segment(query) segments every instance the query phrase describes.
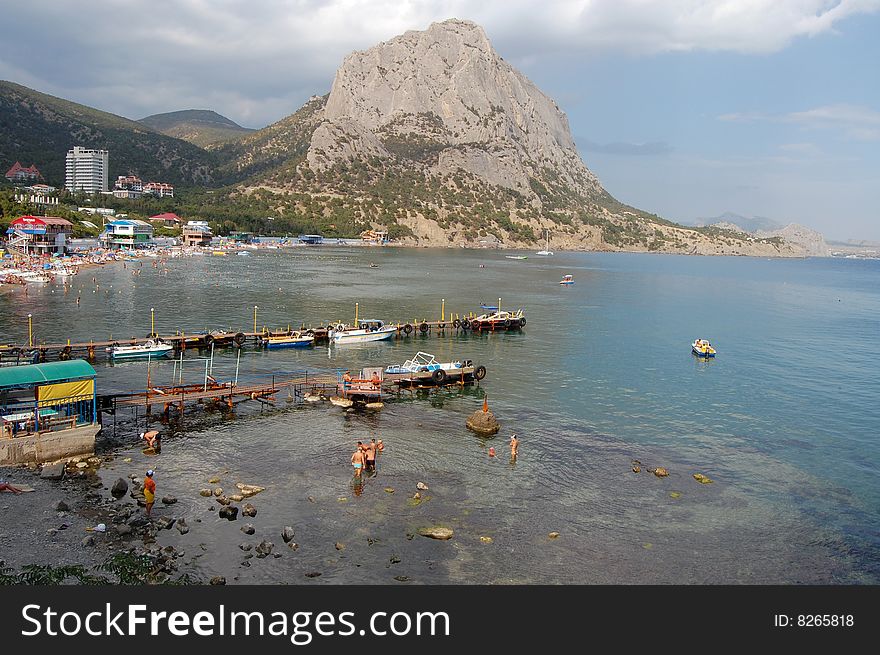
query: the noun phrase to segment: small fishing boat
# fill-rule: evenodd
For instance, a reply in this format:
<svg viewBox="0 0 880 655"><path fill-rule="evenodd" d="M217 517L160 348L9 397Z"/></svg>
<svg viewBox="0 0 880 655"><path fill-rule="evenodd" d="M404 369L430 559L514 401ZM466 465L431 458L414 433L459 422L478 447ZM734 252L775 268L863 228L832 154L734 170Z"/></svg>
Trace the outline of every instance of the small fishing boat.
<svg viewBox="0 0 880 655"><path fill-rule="evenodd" d="M264 339L263 343L267 349L299 348L311 346L314 342L314 335L296 331L289 335L275 336L270 336Z"/></svg>
<svg viewBox="0 0 880 655"><path fill-rule="evenodd" d="M360 320L353 326L340 323L332 328L328 333L328 337L332 342L337 344L344 343L354 343L378 341L392 338L397 332L396 326L386 326L383 321L371 319L369 320Z"/></svg>
<svg viewBox="0 0 880 655"><path fill-rule="evenodd" d="M227 256L228 252L221 250L214 250L213 252L212 250L212 255L217 256Z"/></svg>
<svg viewBox="0 0 880 655"><path fill-rule="evenodd" d="M515 260L525 260L529 257L522 255L517 255L515 256L509 255L504 257Z"/></svg>
<svg viewBox="0 0 880 655"><path fill-rule="evenodd" d="M573 275L569 274L565 274L559 284L562 285L570 285L574 284Z"/></svg>
<svg viewBox="0 0 880 655"><path fill-rule="evenodd" d="M520 328L526 325L526 319L522 310L511 311L491 311L469 320L468 328L474 331ZM468 321L465 317L464 321Z"/></svg>
<svg viewBox="0 0 880 655"><path fill-rule="evenodd" d="M698 356L708 358L716 357L716 351L709 341L704 339L696 339L692 345L692 353Z"/></svg>
<svg viewBox="0 0 880 655"><path fill-rule="evenodd" d="M485 311L495 311L499 310L497 305L493 305L483 304L481 303L479 307Z"/></svg>
<svg viewBox="0 0 880 655"><path fill-rule="evenodd" d="M239 256L250 256L250 253L246 251L240 251L236 253L238 257Z"/></svg>
<svg viewBox="0 0 880 655"><path fill-rule="evenodd" d="M158 358L166 356L173 350L173 346L165 343L158 339L151 339L142 344L134 345L114 345L105 349L112 360L142 358Z"/></svg>

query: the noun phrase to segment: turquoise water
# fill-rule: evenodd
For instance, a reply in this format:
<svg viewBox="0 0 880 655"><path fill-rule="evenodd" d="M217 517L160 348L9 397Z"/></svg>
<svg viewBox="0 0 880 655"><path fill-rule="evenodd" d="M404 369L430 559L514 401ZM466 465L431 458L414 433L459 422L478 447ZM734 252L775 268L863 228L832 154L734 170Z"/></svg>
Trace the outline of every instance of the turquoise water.
<svg viewBox="0 0 880 655"><path fill-rule="evenodd" d="M880 494L877 477L880 384L872 356L880 326L880 262L830 259L778 260L580 253L508 261L501 252L448 249L310 248L257 252L250 257L200 257L105 268L77 275L68 294L59 286L0 292L0 329L12 342L26 339L29 311L39 339L146 335L153 306L159 332L213 328L251 329L255 304L260 325L317 324L353 318L355 301L362 316L398 321L439 317L440 308L464 313L501 298L503 308L524 308L529 322L522 333L407 338L385 344L241 354L241 377L402 362L418 350L484 363L490 373L479 387L391 401L380 412L348 414L327 404L304 406L279 398L274 408L239 405L234 416L196 410L162 428L169 436L159 458L145 458L136 445L137 425L118 422L113 443L132 463L115 460L105 478L156 468L161 493L175 493L182 501L169 512L201 518L188 535L162 534L160 542L208 545L191 563L207 574L237 575L245 582L396 582L393 576L407 576L411 582L762 583L880 583ZM238 480L268 487L255 498L257 536L277 537L283 525L295 526L300 550L242 566L240 523L220 521L197 492L218 472L226 488ZM355 440L373 435L389 444L378 477L354 489L348 460ZM146 363L98 364L100 392L142 388L146 381ZM481 406L484 393L503 426L498 438L481 440L463 428L466 416ZM406 537L420 526L435 523L450 525L457 533L449 543ZM214 376L223 379L234 376L235 350L216 351ZM700 361L689 353L694 337L709 338L718 351L716 360ZM188 351L184 381L202 380L205 362ZM413 508L406 503L418 480L428 483L430 499ZM169 360L150 367L154 383L170 380L175 366ZM515 431L521 440L519 461L509 463L505 439ZM671 476L660 480L644 469L666 467ZM576 278L571 288L556 284L565 272ZM701 486L691 476L699 471L715 481ZM642 473L631 472L633 459L642 463Z"/></svg>

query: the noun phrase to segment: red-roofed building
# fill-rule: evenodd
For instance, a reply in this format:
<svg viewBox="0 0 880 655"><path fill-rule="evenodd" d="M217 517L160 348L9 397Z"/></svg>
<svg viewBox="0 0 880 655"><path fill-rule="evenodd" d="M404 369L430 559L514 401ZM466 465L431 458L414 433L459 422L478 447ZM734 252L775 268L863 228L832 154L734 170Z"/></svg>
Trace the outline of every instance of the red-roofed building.
<svg viewBox="0 0 880 655"><path fill-rule="evenodd" d="M143 186L143 193L150 194L160 197L174 197L174 186L166 183L150 182Z"/></svg>
<svg viewBox="0 0 880 655"><path fill-rule="evenodd" d="M161 222L164 228L176 228L180 227L182 221L175 213L166 212L149 217L149 222Z"/></svg>
<svg viewBox="0 0 880 655"><path fill-rule="evenodd" d="M9 245L17 248L28 254L48 254L54 251L60 254L64 252L68 238L72 232L73 227L72 223L62 218L54 217L32 216L28 215L13 220L7 232Z"/></svg>
<svg viewBox="0 0 880 655"><path fill-rule="evenodd" d="M7 171L5 176L7 180L14 183L25 182L33 182L44 179L40 172L34 164L28 167L23 167L17 160L14 165Z"/></svg>

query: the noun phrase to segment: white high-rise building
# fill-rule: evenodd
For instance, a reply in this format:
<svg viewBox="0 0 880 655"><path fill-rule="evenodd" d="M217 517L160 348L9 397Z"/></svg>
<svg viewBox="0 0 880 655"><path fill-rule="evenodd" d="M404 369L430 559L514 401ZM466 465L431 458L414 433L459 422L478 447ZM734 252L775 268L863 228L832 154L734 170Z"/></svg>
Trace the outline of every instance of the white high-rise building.
<svg viewBox="0 0 880 655"><path fill-rule="evenodd" d="M76 146L68 152L66 158L66 176L65 187L71 191L83 191L89 193L99 192L108 190L109 151L89 149L80 146Z"/></svg>

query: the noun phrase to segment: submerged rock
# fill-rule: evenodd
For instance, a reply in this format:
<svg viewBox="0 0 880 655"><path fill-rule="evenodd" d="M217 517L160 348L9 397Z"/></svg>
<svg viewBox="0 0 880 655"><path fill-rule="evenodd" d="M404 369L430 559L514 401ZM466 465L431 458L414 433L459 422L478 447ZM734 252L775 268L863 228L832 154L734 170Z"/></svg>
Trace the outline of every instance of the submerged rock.
<svg viewBox="0 0 880 655"><path fill-rule="evenodd" d="M350 408L354 404L351 400L334 396L329 399L332 405L346 408Z"/></svg>
<svg viewBox="0 0 880 655"><path fill-rule="evenodd" d="M267 540L263 540L254 549L257 554L264 557L272 553L274 547L274 543Z"/></svg>
<svg viewBox="0 0 880 655"><path fill-rule="evenodd" d="M161 500L162 504L169 505L174 504L178 502L177 498L173 496L163 496Z"/></svg>
<svg viewBox="0 0 880 655"><path fill-rule="evenodd" d="M294 551L298 550L299 546L298 544L292 541L287 544L290 549Z"/></svg>
<svg viewBox="0 0 880 655"><path fill-rule="evenodd" d="M486 544L490 544L494 541L492 537L486 536L481 536L480 539L481 542Z"/></svg>
<svg viewBox="0 0 880 655"><path fill-rule="evenodd" d="M221 496L223 494L223 490L221 487L217 487L213 489L213 495L217 497Z"/></svg>
<svg viewBox="0 0 880 655"><path fill-rule="evenodd" d="M390 487L387 487L383 489L387 493L394 493L395 491L394 489Z"/></svg>
<svg viewBox="0 0 880 655"><path fill-rule="evenodd" d="M631 470L635 473L640 473L641 469L638 465L634 465Z"/></svg>
<svg viewBox="0 0 880 655"><path fill-rule="evenodd" d="M244 496L240 494L231 494L229 497L230 500L235 502L239 502L243 500Z"/></svg>
<svg viewBox="0 0 880 655"><path fill-rule="evenodd" d="M220 518L225 518L230 521L237 520L238 508L234 506L225 506L220 509L218 514Z"/></svg>
<svg viewBox="0 0 880 655"><path fill-rule="evenodd" d="M700 473L693 474L694 479L703 484L708 484L714 482L710 478Z"/></svg>
<svg viewBox="0 0 880 655"><path fill-rule="evenodd" d="M184 518L179 518L176 525L177 529L181 535L187 534L189 531L189 527L186 522Z"/></svg>
<svg viewBox="0 0 880 655"><path fill-rule="evenodd" d="M658 477L667 477L669 474L667 470L662 467L658 467L653 470L654 475Z"/></svg>
<svg viewBox="0 0 880 655"><path fill-rule="evenodd" d="M256 532L254 526L248 523L248 524L243 525L240 529L242 532L248 535L252 535Z"/></svg>
<svg viewBox="0 0 880 655"><path fill-rule="evenodd" d="M242 496L249 497L261 492L265 490L265 488L257 485L246 484L242 483L237 483L236 486L240 491Z"/></svg>
<svg viewBox="0 0 880 655"><path fill-rule="evenodd" d="M226 578L222 576L215 576L210 579L210 585L226 585Z"/></svg>
<svg viewBox="0 0 880 655"><path fill-rule="evenodd" d="M438 540L446 540L451 539L454 535L453 529L441 526L423 527L419 529L419 535Z"/></svg>
<svg viewBox="0 0 880 655"><path fill-rule="evenodd" d="M285 526L281 534L282 538L285 543L291 543L295 536L293 527L289 526Z"/></svg>
<svg viewBox="0 0 880 655"><path fill-rule="evenodd" d="M238 545L241 550L246 552L252 550L253 546L249 543L245 542L243 542Z"/></svg>
<svg viewBox="0 0 880 655"><path fill-rule="evenodd" d="M207 488L204 488L199 491L199 495L203 497L209 497L213 495L212 490Z"/></svg>
<svg viewBox="0 0 880 655"><path fill-rule="evenodd" d="M345 550L345 546L344 544L340 542L336 542L335 545L336 550L341 551Z"/></svg>
<svg viewBox="0 0 880 655"><path fill-rule="evenodd" d="M428 486L424 483L422 482L418 482L416 486L417 486L417 489L422 490L428 490Z"/></svg>
<svg viewBox="0 0 880 655"><path fill-rule="evenodd" d="M66 512L70 509L68 505L64 501L60 501L55 505L55 510L59 512Z"/></svg>
<svg viewBox="0 0 880 655"><path fill-rule="evenodd" d="M256 516L257 512L256 508L250 503L246 503L242 509L242 516L252 517Z"/></svg>
<svg viewBox="0 0 880 655"><path fill-rule="evenodd" d="M555 531L548 533L548 537L551 539L555 539L559 537L560 535L560 533Z"/></svg>
<svg viewBox="0 0 880 655"><path fill-rule="evenodd" d="M217 484L220 482L220 478L217 476L211 477L208 481L209 484Z"/></svg>

